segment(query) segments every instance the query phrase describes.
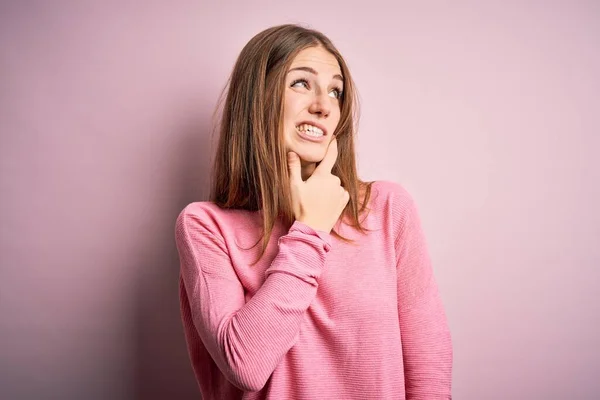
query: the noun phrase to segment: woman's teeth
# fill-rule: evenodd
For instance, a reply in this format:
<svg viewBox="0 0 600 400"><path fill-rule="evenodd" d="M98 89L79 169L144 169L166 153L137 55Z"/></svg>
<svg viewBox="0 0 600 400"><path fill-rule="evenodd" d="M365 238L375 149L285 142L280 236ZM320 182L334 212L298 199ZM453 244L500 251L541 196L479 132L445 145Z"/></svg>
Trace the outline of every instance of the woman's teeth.
<svg viewBox="0 0 600 400"><path fill-rule="evenodd" d="M296 127L297 130L303 132L308 135L311 136L315 137L319 137L323 136L323 131L320 129L314 126L307 124L303 124Z"/></svg>

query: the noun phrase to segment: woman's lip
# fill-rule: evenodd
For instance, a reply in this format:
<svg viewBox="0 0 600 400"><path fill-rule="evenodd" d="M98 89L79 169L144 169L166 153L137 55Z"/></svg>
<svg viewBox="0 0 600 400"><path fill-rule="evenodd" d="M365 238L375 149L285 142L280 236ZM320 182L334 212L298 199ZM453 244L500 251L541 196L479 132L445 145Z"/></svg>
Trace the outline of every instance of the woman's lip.
<svg viewBox="0 0 600 400"><path fill-rule="evenodd" d="M318 137L313 137L306 134L302 131L299 131L297 128L296 131L302 138L310 141L319 143L324 141L325 139L325 135Z"/></svg>

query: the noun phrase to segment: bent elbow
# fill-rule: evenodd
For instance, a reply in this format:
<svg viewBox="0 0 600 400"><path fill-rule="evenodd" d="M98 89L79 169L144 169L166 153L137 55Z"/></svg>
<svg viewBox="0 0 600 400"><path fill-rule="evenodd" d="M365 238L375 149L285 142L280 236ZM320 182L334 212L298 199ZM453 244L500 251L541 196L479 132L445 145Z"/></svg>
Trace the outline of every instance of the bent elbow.
<svg viewBox="0 0 600 400"><path fill-rule="evenodd" d="M252 342L249 338L239 334L240 329L233 329L235 319L231 319L228 324L223 326L220 344L220 355L221 369L228 381L241 390L251 392L256 392L262 390L267 383L281 358L279 352L266 350L264 344L257 344L251 345Z"/></svg>
<svg viewBox="0 0 600 400"><path fill-rule="evenodd" d="M236 346L232 344L240 341L231 341L229 337L225 341L223 360L226 364L223 370L227 379L235 386L244 391L255 392L263 389L272 374L276 364L273 360L265 357L266 353L257 349L254 351L242 351L239 345Z"/></svg>
<svg viewBox="0 0 600 400"><path fill-rule="evenodd" d="M236 366L238 367L231 366L228 374L227 375L227 379L236 387L244 391L253 392L257 392L263 389L269 379L270 375L265 376L266 374L259 371L242 366Z"/></svg>

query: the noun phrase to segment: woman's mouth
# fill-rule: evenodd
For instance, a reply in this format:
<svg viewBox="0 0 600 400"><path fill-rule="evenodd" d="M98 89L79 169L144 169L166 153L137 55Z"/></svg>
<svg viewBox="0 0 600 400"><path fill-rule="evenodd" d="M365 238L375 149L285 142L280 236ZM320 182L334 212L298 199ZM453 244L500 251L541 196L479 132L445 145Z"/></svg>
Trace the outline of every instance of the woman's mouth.
<svg viewBox="0 0 600 400"><path fill-rule="evenodd" d="M316 126L309 124L302 124L295 127L300 136L308 140L312 141L321 142L325 135L324 131L320 128Z"/></svg>

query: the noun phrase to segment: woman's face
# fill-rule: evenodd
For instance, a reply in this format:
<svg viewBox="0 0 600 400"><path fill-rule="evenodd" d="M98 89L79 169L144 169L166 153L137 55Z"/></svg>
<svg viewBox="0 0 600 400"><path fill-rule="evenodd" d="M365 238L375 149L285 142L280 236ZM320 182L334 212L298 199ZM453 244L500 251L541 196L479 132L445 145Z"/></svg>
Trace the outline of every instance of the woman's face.
<svg viewBox="0 0 600 400"><path fill-rule="evenodd" d="M292 151L298 154L302 162L303 172L312 173L316 163L323 159L334 132L340 120L340 104L343 87L343 79L340 66L335 57L322 47L318 46L304 49L295 57L287 74L284 98L284 117L283 121L284 137L286 151Z"/></svg>

